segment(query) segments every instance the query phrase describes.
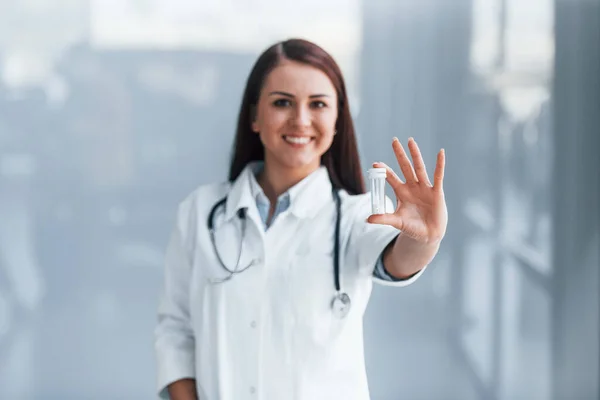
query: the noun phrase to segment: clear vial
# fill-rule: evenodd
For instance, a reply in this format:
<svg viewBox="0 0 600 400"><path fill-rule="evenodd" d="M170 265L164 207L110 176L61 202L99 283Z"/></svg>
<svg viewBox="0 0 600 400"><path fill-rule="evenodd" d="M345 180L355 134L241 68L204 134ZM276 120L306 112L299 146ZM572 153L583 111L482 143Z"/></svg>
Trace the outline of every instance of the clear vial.
<svg viewBox="0 0 600 400"><path fill-rule="evenodd" d="M385 214L385 196L386 174L386 168L371 168L368 172L368 176L369 180L370 188L372 211L372 214Z"/></svg>

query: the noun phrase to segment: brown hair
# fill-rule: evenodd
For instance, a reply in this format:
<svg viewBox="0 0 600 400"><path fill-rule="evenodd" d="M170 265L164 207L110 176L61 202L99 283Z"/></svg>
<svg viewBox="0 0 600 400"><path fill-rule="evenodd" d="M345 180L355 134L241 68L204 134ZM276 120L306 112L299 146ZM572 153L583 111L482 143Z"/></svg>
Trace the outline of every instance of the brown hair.
<svg viewBox="0 0 600 400"><path fill-rule="evenodd" d="M336 125L337 133L334 137L331 147L323 154L321 162L327 169L333 185L337 188L344 189L352 194L365 193L363 177L358 152L354 126L351 115L344 81L340 68L331 56L324 50L315 44L301 39L290 39L273 45L261 54L255 64L248 78L246 85L238 118L237 127L229 173L229 180L234 181L250 161L264 160L264 149L259 136L251 130L251 126L254 110L258 103L260 92L269 73L284 60L290 60L310 65L324 72L329 78L336 89L338 100L338 114Z"/></svg>

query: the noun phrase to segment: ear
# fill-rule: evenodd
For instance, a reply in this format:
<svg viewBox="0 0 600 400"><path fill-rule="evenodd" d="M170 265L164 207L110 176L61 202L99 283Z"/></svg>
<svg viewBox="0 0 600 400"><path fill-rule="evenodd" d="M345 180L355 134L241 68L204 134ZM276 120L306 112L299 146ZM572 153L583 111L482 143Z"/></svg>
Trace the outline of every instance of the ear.
<svg viewBox="0 0 600 400"><path fill-rule="evenodd" d="M250 108L250 120L251 128L253 132L258 133L259 131L257 120L257 109L256 105L251 105Z"/></svg>

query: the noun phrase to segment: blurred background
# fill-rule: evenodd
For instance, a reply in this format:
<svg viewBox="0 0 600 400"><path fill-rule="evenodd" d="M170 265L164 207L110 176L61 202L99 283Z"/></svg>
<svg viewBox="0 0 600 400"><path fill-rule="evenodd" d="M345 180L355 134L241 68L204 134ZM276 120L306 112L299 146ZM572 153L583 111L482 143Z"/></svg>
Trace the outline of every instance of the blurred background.
<svg viewBox="0 0 600 400"><path fill-rule="evenodd" d="M392 136L417 138L432 173L436 151L443 146L448 154L445 186L450 218L448 233L437 258L417 284L401 289L376 286L365 320L366 353L372 400L600 399L599 264L600 242L600 0L304 0L300 2L265 0L0 0L0 399L150 399L155 395L153 333L164 251L178 202L200 184L225 179L238 109L245 80L257 55L273 42L290 37L313 39L335 56L346 76L364 166L378 160L393 163Z"/></svg>

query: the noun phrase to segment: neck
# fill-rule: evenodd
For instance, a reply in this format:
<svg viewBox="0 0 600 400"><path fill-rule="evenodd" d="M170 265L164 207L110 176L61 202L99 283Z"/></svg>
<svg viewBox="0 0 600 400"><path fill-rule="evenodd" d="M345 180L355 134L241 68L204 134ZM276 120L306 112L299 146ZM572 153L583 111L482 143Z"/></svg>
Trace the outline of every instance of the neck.
<svg viewBox="0 0 600 400"><path fill-rule="evenodd" d="M287 168L280 166L275 166L271 163L265 161L264 167L258 178L258 182L266 196L269 200L271 205L275 205L279 196L301 181L306 177L319 168L319 165L313 165L300 168Z"/></svg>

